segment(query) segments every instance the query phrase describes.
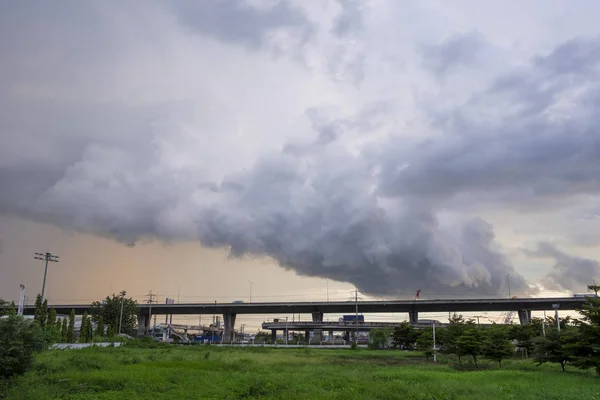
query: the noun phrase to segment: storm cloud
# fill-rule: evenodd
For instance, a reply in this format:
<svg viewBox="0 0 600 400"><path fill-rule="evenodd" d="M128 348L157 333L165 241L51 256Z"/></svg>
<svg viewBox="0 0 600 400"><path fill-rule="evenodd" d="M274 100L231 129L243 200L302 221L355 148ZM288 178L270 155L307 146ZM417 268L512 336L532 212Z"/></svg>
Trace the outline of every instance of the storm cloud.
<svg viewBox="0 0 600 400"><path fill-rule="evenodd" d="M525 295L537 293L525 266L516 265L505 250L510 240L501 237L485 216L510 211L526 215L543 210L552 215L585 199L584 209L597 211L600 195L600 133L597 112L600 96L600 40L569 28L548 43L531 40L525 50L507 46L483 25L464 30L459 19L439 30L436 37L416 36L428 19L445 10L387 2L371 8L367 2L345 1L319 6L297 1L222 1L200 6L192 2L149 2L117 7L109 2L67 3L55 7L0 6L0 26L4 26L0 49L8 57L0 74L0 136L0 212L52 223L66 229L88 232L132 245L141 240L198 241L204 246L227 249L233 257L267 256L301 275L322 277L351 283L364 292L377 295L396 295L422 289L424 294L496 295L504 292L508 273L514 294ZM545 277L553 288L574 290L599 276L597 262L570 257L546 243L536 254L556 261ZM404 18L414 12L413 26L399 27L395 18ZM468 82L472 70L476 79L459 89L453 76ZM504 61L487 69L500 50ZM72 12L84 17L85 24L69 18ZM382 36L382 26L394 40Z"/></svg>
<svg viewBox="0 0 600 400"><path fill-rule="evenodd" d="M585 287L591 284L590 277L595 277L600 275L600 263L595 260L571 255L559 250L553 243L544 242L539 244L535 250L525 250L526 254L533 258L543 258L550 259L555 263L543 282L545 286L553 289L560 288L566 288L575 291Z"/></svg>

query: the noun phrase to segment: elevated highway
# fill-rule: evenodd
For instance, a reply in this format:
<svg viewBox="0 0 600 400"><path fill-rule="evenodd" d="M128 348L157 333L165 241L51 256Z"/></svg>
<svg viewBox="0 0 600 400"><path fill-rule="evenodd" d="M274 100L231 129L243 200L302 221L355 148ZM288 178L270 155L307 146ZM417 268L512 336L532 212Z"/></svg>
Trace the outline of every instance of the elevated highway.
<svg viewBox="0 0 600 400"><path fill-rule="evenodd" d="M262 328L271 331L272 342L275 343L278 331L286 332L295 331L305 332L305 339L308 344L311 332L314 332L315 342L321 342L322 338L322 332L328 332L328 342L333 343L334 332L342 332L345 342L350 341L350 332L368 332L374 329L379 329L383 328L392 329L401 325L401 322L342 322L338 321L330 322L290 321L270 321L262 323ZM415 328L419 329L432 327L432 322L419 321L410 325ZM436 327L442 327L447 325L436 320ZM493 326L491 324L478 324L478 326L485 327Z"/></svg>
<svg viewBox="0 0 600 400"><path fill-rule="evenodd" d="M499 312L514 311L518 312L521 323L528 323L532 311L553 310L556 305L561 310L575 310L583 304L586 298L574 297L562 297L558 298L506 298L418 300L358 301L358 313L408 313L410 322L415 324L418 320L418 313L425 312ZM149 325L150 315L207 315L222 314L224 318L225 332L225 338L232 336L236 315L241 314L312 314L313 322L323 322L323 314L352 314L356 312L357 303L350 301L344 302L284 302L250 303L197 303L175 304L140 304L138 308L140 317L139 324L141 333L145 332ZM51 306L60 314L68 314L73 309L78 316L90 310L90 305L64 305L56 304ZM30 305L24 308L25 314L33 314L34 306Z"/></svg>

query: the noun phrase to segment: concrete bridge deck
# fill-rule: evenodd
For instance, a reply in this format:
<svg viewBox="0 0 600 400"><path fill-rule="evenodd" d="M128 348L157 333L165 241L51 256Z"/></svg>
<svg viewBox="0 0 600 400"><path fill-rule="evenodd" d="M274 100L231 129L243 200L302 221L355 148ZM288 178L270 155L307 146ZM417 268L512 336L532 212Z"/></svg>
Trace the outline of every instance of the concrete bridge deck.
<svg viewBox="0 0 600 400"><path fill-rule="evenodd" d="M527 310L539 311L546 310L552 310L554 304L558 304L560 310L574 310L584 304L585 298L565 297L556 298L472 299L407 300L371 301L362 301L358 302L359 313L438 312L466 312L493 311L497 312ZM151 310L152 315L198 315L221 314L283 314L302 313L306 314L319 313L354 314L356 309L356 303L352 301L345 302L279 302L257 303L196 303L174 304L139 304L140 314L149 315ZM60 304L50 304L60 314L69 314L72 308L78 316L90 311L90 305L74 304L70 305ZM34 310L34 305L29 305L24 308L25 314L32 314Z"/></svg>

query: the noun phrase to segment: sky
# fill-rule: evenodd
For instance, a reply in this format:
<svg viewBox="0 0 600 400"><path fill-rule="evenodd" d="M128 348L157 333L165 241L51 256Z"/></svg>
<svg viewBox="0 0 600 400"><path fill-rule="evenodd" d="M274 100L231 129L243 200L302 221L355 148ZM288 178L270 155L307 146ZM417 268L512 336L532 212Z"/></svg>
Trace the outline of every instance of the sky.
<svg viewBox="0 0 600 400"><path fill-rule="evenodd" d="M345 0L75 1L0 2L0 297L17 298L19 282L37 294L44 268L32 253L50 251L60 256L60 262L49 267L47 297L60 302L96 299L124 288L141 301L148 292L193 300L248 299L251 286L256 300L299 299L346 299L355 287L366 298L409 298L419 288L424 298L507 296L509 282L514 296L580 293L600 275L600 137L597 108L600 103L600 32L596 20L600 4L594 0L454 1Z"/></svg>

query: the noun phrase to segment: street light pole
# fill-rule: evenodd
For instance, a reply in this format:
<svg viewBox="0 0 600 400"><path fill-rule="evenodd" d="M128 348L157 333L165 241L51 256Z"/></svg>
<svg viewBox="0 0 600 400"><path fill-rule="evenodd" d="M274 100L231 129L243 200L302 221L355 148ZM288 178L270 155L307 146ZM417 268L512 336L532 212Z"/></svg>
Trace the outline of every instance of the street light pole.
<svg viewBox="0 0 600 400"><path fill-rule="evenodd" d="M288 329L287 322L288 324L288 318L286 315L285 333L286 331L285 344L287 347L288 343L288 336L289 338Z"/></svg>
<svg viewBox="0 0 600 400"><path fill-rule="evenodd" d="M507 273L507 281L509 296L509 298L512 298L511 294L510 283L510 273Z"/></svg>
<svg viewBox="0 0 600 400"><path fill-rule="evenodd" d="M250 285L250 295L249 302L252 303L252 285L255 283L252 281L248 280L248 281Z"/></svg>
<svg viewBox="0 0 600 400"><path fill-rule="evenodd" d="M41 295L42 303L44 300L45 288L47 273L48 263L51 262L58 262L58 256L54 255L49 252L43 253L39 253L35 252L34 259L45 261L45 268L42 288Z"/></svg>
<svg viewBox="0 0 600 400"><path fill-rule="evenodd" d="M544 318L542 324L543 337L546 337L545 325L546 323L546 312L544 309Z"/></svg>
<svg viewBox="0 0 600 400"><path fill-rule="evenodd" d="M126 290L122 290L120 294L121 294L122 299L121 306L120 314L119 327L118 333L121 334L122 328L123 311L124 307L124 298L126 294Z"/></svg>
<svg viewBox="0 0 600 400"><path fill-rule="evenodd" d="M433 334L433 353L434 351L433 358L434 362L437 362L437 357L436 342L435 325L435 321L432 322Z"/></svg>

